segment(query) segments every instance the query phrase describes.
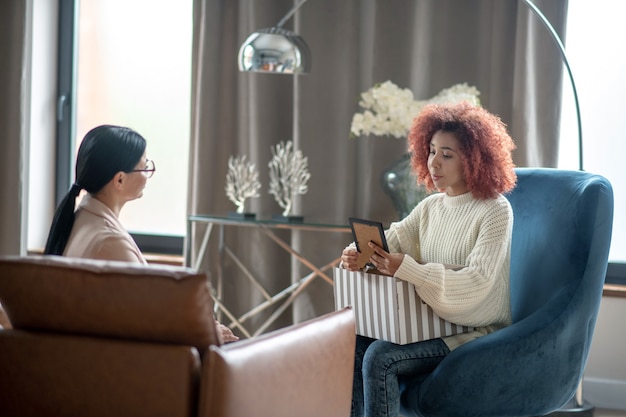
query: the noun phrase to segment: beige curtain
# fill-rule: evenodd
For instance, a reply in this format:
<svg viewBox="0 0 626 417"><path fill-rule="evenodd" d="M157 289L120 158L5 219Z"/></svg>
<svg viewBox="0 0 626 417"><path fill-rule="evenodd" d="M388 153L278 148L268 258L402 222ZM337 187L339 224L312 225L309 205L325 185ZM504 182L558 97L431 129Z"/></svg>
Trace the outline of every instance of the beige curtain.
<svg viewBox="0 0 626 417"><path fill-rule="evenodd" d="M19 255L25 246L25 234L23 230L23 215L24 197L26 193L24 173L27 152L24 144L25 130L24 116L27 93L27 79L25 72L28 66L25 62L28 27L27 9L29 1L16 1L11 0L0 2L0 148L0 217L0 255Z"/></svg>
<svg viewBox="0 0 626 417"><path fill-rule="evenodd" d="M382 193L379 180L383 171L406 151L404 140L376 137L348 138L351 118L358 108L359 93L386 79L411 89L417 99L429 98L442 89L464 81L480 89L482 105L505 120L518 146L514 159L518 166L556 166L562 65L558 49L547 31L523 2L511 0L309 0L284 27L294 29L309 43L313 59L312 73L296 77L279 75L239 73L235 60L240 43L254 30L275 25L295 3L290 0L195 0L194 16L193 117L189 199L190 214L225 214L234 208L224 194L228 156L243 154L257 164L263 186L261 197L251 200L248 209L264 219L281 210L267 190L270 147L297 135L300 149L308 159L311 175L307 193L298 200L299 213L307 220L346 224L349 215L379 220L386 224L397 218L389 199ZM240 255L244 264L256 272L268 290L281 289L309 269L296 267L290 256L253 229L227 227L225 240ZM293 237L283 231L280 236L293 241L299 252L320 265L334 259L351 239L349 235L300 233ZM333 309L332 287L319 280L297 301L294 315L285 314L275 326L317 315ZM260 298L230 260L224 264L226 302L239 315ZM563 33L568 0L544 0L536 2L559 32ZM202 267L216 274L215 244L208 248L211 255ZM194 249L199 247L199 231L191 236ZM298 119L294 127L294 108Z"/></svg>

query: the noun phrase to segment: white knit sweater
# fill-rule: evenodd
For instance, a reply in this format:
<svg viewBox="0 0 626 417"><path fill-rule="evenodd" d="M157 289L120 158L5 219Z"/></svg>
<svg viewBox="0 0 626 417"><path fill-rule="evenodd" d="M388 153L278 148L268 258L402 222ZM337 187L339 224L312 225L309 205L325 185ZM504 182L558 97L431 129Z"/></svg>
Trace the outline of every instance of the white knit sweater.
<svg viewBox="0 0 626 417"><path fill-rule="evenodd" d="M478 200L469 193L452 197L439 193L424 199L405 219L391 224L386 234L390 252L405 253L405 258L394 276L415 285L418 295L441 317L454 323L478 328L477 332L446 337L445 341L451 350L468 341L511 324L509 285L510 253L513 219L512 209L507 199L502 194L494 199ZM457 265L459 269L448 269L443 265Z"/></svg>

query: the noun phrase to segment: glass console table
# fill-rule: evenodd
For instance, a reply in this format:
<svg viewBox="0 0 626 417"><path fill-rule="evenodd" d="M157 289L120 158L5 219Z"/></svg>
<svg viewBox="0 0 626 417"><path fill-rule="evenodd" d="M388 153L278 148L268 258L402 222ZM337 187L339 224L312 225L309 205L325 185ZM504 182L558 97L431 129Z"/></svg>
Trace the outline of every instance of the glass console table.
<svg viewBox="0 0 626 417"><path fill-rule="evenodd" d="M317 266L289 243L279 237L274 231L278 229L289 230L291 235L293 231L301 231L325 233L351 233L350 225L340 224L320 223L307 221L299 222L292 222L264 219L248 219L225 216L203 215L190 215L187 220L187 235L185 251L185 265L197 269L201 266L207 252L214 226L218 227L218 255L219 263L217 267L216 288L212 289L216 312L220 311L230 320L229 327L238 329L247 337L255 336L264 332L293 302L298 295L316 278L320 278L333 286L333 279L326 272L339 263L340 256L322 266ZM225 243L225 227L241 228L245 227L257 229L309 269L311 272L275 294L270 294L256 277L241 261L233 249ZM238 317L233 314L223 302L223 262L225 257L229 257L244 274L252 286L262 294L263 301ZM246 320L275 305L279 305L256 331L252 332L244 326ZM190 238L192 234L194 225L204 223L206 227L197 253L193 256ZM345 241L351 240L349 235Z"/></svg>

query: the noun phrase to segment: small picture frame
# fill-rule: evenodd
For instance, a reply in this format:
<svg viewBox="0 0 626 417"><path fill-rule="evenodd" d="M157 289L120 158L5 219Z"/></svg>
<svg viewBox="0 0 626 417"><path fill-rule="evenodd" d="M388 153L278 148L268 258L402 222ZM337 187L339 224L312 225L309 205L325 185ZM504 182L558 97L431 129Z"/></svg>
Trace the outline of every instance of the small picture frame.
<svg viewBox="0 0 626 417"><path fill-rule="evenodd" d="M354 242L359 253L357 264L360 269L372 270L375 267L368 261L374 252L368 245L369 242L373 242L388 252L389 251L387 242L385 236L383 226L381 222L357 218L350 217L349 221L352 232Z"/></svg>

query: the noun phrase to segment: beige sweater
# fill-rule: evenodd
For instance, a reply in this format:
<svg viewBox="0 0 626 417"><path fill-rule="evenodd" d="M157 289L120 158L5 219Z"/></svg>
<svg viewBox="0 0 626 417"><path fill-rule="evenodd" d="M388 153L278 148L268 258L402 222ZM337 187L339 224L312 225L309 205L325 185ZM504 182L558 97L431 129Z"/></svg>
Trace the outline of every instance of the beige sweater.
<svg viewBox="0 0 626 417"><path fill-rule="evenodd" d="M63 255L70 257L98 259L145 263L147 263L140 250L132 238L119 221L111 209L95 198L88 194L83 197L75 214L75 221Z"/></svg>
<svg viewBox="0 0 626 417"><path fill-rule="evenodd" d="M508 200L502 195L490 200L477 200L469 193L452 197L439 193L424 199L404 220L391 224L386 234L390 252L405 253L404 260L394 276L414 284L418 295L441 317L454 323L476 327L476 332L443 338L451 350L475 338L509 325L511 321L509 286L510 253L513 219L513 214ZM460 269L446 269L443 265L460 265Z"/></svg>

